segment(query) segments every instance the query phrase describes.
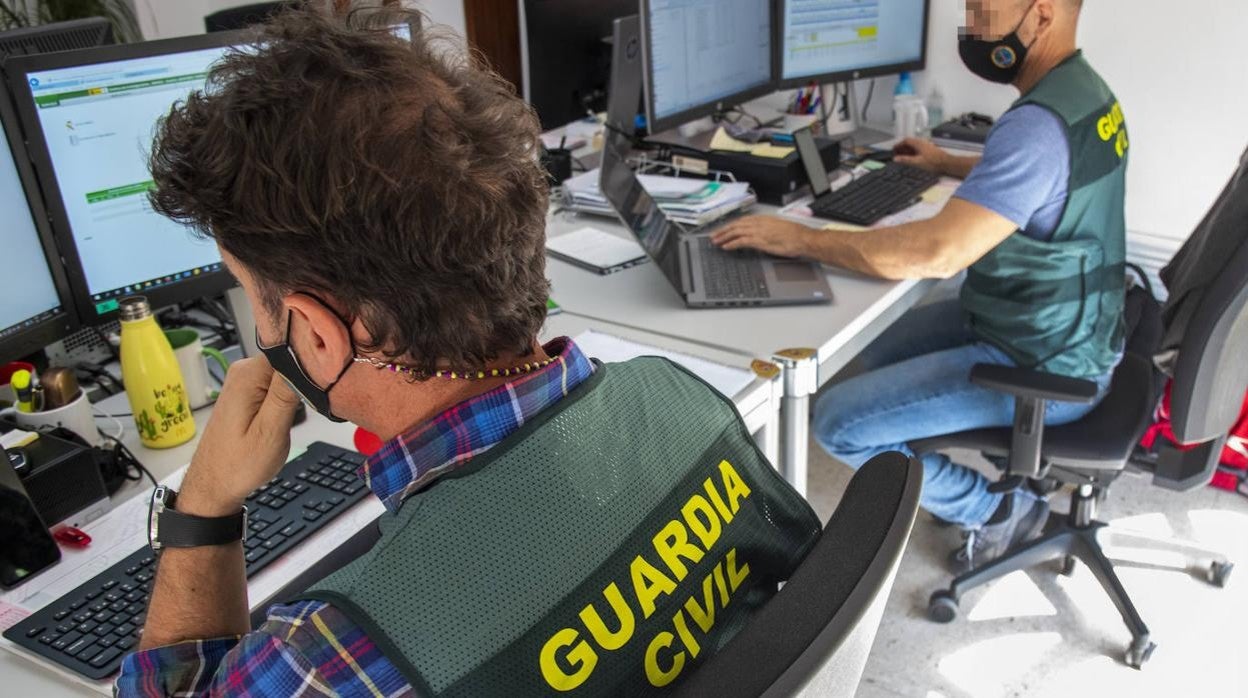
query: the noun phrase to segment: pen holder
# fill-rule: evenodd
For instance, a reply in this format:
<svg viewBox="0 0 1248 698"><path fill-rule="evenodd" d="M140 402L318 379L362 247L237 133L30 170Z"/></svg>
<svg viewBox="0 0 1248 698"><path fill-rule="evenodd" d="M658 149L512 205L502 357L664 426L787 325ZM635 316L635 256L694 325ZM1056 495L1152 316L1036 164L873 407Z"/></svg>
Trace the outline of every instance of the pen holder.
<svg viewBox="0 0 1248 698"><path fill-rule="evenodd" d="M102 441L95 422L91 404L84 390L79 390L78 396L69 403L54 409L35 412L23 412L15 410L8 414L19 427L31 431L45 431L62 427L79 436L93 446L97 445Z"/></svg>

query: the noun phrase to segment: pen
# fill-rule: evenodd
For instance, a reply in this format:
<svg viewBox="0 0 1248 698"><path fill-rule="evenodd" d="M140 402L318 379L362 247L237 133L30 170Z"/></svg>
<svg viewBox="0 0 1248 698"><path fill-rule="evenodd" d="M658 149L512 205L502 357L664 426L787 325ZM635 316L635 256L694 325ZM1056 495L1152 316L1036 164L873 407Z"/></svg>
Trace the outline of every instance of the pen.
<svg viewBox="0 0 1248 698"><path fill-rule="evenodd" d="M814 101L811 105L807 113L812 114L816 113L817 110L821 103L821 96L817 96Z"/></svg>
<svg viewBox="0 0 1248 698"><path fill-rule="evenodd" d="M19 369L12 374L10 382L16 398L16 406L18 411L28 413L34 412L33 403L33 392L31 384L31 376L30 372L24 369Z"/></svg>

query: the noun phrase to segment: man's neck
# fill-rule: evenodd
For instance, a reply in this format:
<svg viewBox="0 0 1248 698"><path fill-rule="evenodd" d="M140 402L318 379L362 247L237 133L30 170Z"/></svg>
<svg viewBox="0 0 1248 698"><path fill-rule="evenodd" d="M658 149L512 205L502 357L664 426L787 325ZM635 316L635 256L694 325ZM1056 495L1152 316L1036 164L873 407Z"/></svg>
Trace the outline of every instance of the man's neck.
<svg viewBox="0 0 1248 698"><path fill-rule="evenodd" d="M1044 45L1038 45L1028 52L1024 66L1014 84L1021 94L1026 94L1040 82L1046 75L1077 51L1074 39L1067 41L1058 41L1048 42Z"/></svg>
<svg viewBox="0 0 1248 698"><path fill-rule="evenodd" d="M516 377L472 380L441 378L431 378L422 382L412 382L402 375L361 365L352 370L372 371L353 383L354 391L335 398L351 402L355 408L346 414L353 416L352 421L377 436L384 442L428 422L456 405L500 387ZM501 368L543 361L549 358L541 346L535 343L533 353L526 357L510 355L500 357L490 365Z"/></svg>

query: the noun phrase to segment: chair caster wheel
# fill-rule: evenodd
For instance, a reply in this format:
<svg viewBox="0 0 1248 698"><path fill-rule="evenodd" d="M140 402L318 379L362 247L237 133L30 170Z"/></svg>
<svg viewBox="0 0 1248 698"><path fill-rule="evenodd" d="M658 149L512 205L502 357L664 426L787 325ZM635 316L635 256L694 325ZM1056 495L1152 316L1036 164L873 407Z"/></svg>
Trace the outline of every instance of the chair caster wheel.
<svg viewBox="0 0 1248 698"><path fill-rule="evenodd" d="M1138 670L1142 668L1143 664L1148 661L1157 645L1148 640L1146 636L1134 642L1127 650L1125 654L1124 660L1127 665Z"/></svg>
<svg viewBox="0 0 1248 698"><path fill-rule="evenodd" d="M1076 557L1068 555L1063 557L1060 570L1060 574L1067 577L1073 576L1076 564Z"/></svg>
<svg viewBox="0 0 1248 698"><path fill-rule="evenodd" d="M958 600L947 590L938 590L930 596L928 611L928 617L931 621L944 624L952 622L958 616Z"/></svg>
<svg viewBox="0 0 1248 698"><path fill-rule="evenodd" d="M1207 573L1207 581L1214 586L1221 588L1225 587L1228 579L1234 568L1234 564L1230 562L1213 562L1210 567Z"/></svg>

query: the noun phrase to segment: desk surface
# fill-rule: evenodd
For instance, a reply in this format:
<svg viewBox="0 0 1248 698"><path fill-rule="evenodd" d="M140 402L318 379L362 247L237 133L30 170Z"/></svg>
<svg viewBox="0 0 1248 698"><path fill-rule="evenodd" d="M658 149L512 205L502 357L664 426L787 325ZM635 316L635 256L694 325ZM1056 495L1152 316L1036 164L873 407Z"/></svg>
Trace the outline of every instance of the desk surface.
<svg viewBox="0 0 1248 698"><path fill-rule="evenodd" d="M873 337L907 308L915 304L936 282L925 280L885 281L831 268L825 269L833 294L831 304L775 307L689 309L654 264L644 264L603 276L548 257L546 270L552 282L552 297L569 312L724 351L766 359L785 348L814 348L828 377L857 354L866 335ZM566 212L553 213L548 222L548 236L558 236L587 225L627 238L629 232L614 219ZM758 213L774 213L776 209L760 205Z"/></svg>

